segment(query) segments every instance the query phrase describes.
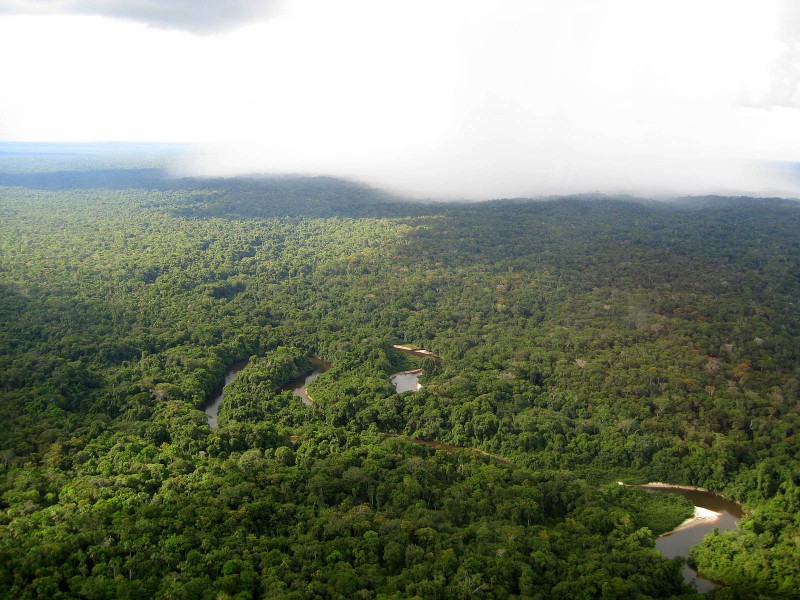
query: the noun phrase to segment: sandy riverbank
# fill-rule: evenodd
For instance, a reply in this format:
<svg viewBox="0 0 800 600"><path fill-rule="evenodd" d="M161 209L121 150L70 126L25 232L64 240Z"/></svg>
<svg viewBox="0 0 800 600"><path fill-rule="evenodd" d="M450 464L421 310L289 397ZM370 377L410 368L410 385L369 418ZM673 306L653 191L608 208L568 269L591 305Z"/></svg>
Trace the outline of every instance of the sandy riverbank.
<svg viewBox="0 0 800 600"><path fill-rule="evenodd" d="M396 344L391 347L397 350L408 353L421 358L426 358L439 359L440 357L428 350L423 349L417 346L409 345L404 345Z"/></svg>
<svg viewBox="0 0 800 600"><path fill-rule="evenodd" d="M419 369L415 369L404 371L394 373L389 377L394 377L400 375L418 375L424 372L424 369L420 368Z"/></svg>
<svg viewBox="0 0 800 600"><path fill-rule="evenodd" d="M672 484L663 482L649 482L649 483L641 485L638 487L647 488L666 488L679 489L703 492L718 495L714 492L706 488L699 487L695 486L681 485Z"/></svg>
<svg viewBox="0 0 800 600"><path fill-rule="evenodd" d="M722 514L699 506L694 506L694 515L683 522L671 531L662 535L662 537L669 536L684 529L700 524L712 524L720 519L721 515Z"/></svg>

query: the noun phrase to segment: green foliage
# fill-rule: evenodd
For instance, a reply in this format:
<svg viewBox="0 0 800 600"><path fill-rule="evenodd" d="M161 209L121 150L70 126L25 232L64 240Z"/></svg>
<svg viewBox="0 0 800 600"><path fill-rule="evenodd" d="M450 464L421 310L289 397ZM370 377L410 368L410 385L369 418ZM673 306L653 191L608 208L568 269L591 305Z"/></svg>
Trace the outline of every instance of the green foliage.
<svg viewBox="0 0 800 600"><path fill-rule="evenodd" d="M157 171L119 170L39 173L21 164L0 181L0 414L8 425L0 435L0 594L12 597L362 597L486 598L691 597L676 562L664 561L653 549L653 535L673 528L688 512L682 500L618 486L616 480L660 480L706 486L748 503L754 511L738 531L708 538L694 553L701 572L732 585L717 595L790 597L798 585L797 522L800 326L795 304L800 294L800 208L789 202L712 198L665 206L602 198L431 205L406 203L360 186L328 179L166 180ZM201 409L234 363L249 361L225 391L217 430L211 430ZM308 387L314 404L307 408L287 389L287 383L310 370L313 355L334 365ZM412 368L423 368L421 391L397 395L388 375ZM398 342L429 348L442 359L418 359L391 349Z"/></svg>
<svg viewBox="0 0 800 600"><path fill-rule="evenodd" d="M774 497L759 507L758 511L737 530L707 537L702 543L693 549L692 560L700 571L711 579L728 582L734 591L748 591L754 598L758 595L779 598L796 598L800 587L800 574L797 569L800 564L800 546L796 543L800 536L800 487L793 483L787 483L782 485Z"/></svg>

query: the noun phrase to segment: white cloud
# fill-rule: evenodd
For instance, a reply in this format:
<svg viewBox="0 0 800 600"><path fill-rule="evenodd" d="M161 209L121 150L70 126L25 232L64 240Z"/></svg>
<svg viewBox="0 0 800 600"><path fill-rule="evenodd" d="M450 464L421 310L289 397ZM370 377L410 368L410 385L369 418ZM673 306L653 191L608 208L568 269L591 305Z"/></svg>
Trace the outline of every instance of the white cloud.
<svg viewBox="0 0 800 600"><path fill-rule="evenodd" d="M204 34L228 31L263 18L274 12L278 0L75 0L5 0L0 6L0 15L83 15L109 17L136 21L158 28L182 30Z"/></svg>
<svg viewBox="0 0 800 600"><path fill-rule="evenodd" d="M742 166L750 161L796 160L800 112L790 105L766 110L743 105L742 98L762 97L776 84L770 74L786 46L781 2L730 0L641 2L636 0L507 1L450 0L394 2L295 0L271 18L221 36L201 37L100 18L0 18L0 57L0 65L8 92L0 97L0 137L30 139L191 141L204 144L196 165L214 172L290 171L347 175L419 195L478 197L603 190L700 192L773 190L788 185Z"/></svg>
<svg viewBox="0 0 800 600"><path fill-rule="evenodd" d="M768 109L780 107L800 108L800 3L789 0L784 0L781 7L780 26L772 47L774 55L771 62L763 72L761 77L756 77L752 83L742 96L741 102L743 106Z"/></svg>

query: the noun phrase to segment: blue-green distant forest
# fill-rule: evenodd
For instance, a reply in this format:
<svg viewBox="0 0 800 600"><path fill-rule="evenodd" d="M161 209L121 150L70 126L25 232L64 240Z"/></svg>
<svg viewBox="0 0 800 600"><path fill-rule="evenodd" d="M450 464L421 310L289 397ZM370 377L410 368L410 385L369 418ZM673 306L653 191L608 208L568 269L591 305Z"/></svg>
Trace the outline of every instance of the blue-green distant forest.
<svg viewBox="0 0 800 600"><path fill-rule="evenodd" d="M740 530L707 537L690 559L705 576L723 584L706 597L718 599L800 598L800 202L776 199L702 197L660 202L597 195L479 202L413 202L361 184L324 177L177 178L161 168L178 147L83 146L0 145L0 596L10 598L335 598L394 599L529 598L698 598L682 578L680 560L667 561L653 548L655 536L676 526L692 512L687 501L616 484L660 481L708 488L746 505ZM234 363L250 360L225 393L217 429L209 428L203 408ZM309 370L311 356L333 365L308 387L314 405L305 406L283 386ZM424 368L419 392L395 393L390 373ZM419 358L392 349L395 344L419 345L440 358ZM419 439L464 447L435 449Z"/></svg>

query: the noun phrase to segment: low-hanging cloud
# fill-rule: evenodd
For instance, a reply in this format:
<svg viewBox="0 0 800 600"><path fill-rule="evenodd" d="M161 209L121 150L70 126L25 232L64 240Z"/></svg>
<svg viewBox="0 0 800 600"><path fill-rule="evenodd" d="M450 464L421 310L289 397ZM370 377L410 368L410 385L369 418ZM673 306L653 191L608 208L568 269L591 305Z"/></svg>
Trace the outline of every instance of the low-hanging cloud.
<svg viewBox="0 0 800 600"><path fill-rule="evenodd" d="M741 105L762 109L785 108L800 108L800 2L784 0L781 9L780 28L777 40L780 49L767 71L767 75L761 86L756 85L754 89L748 90L742 99Z"/></svg>
<svg viewBox="0 0 800 600"><path fill-rule="evenodd" d="M664 195L711 193L798 196L797 172L779 162L798 159L792 127L800 125L800 115L785 97L777 110L742 105L738 100L755 78L766 77L763 90L777 89L779 82L769 78L780 52L766 44L786 3L772 2L757 7L735 0L705 2L617 0L599 4L569 0L556 4L533 0L506 3L500 11L482 2L462 2L448 11L428 11L424 25L415 18L417 3L409 1L407 11L389 13L398 30L381 30L379 16L359 3L359 13L376 27L366 32L357 25L341 30L327 27L337 16L329 13L323 27L307 20L311 35L328 48L324 56L313 56L297 63L303 77L278 75L275 80L288 82L243 120L244 112L226 115L231 128L238 128L236 143L206 146L193 163L197 172L310 172L344 175L417 196L473 199L602 191ZM415 31L415 44L403 46L405 31Z"/></svg>
<svg viewBox="0 0 800 600"><path fill-rule="evenodd" d="M199 34L208 34L226 32L259 20L274 13L280 0L4 0L0 5L0 15L51 15L55 14L110 17L140 22L156 28L181 30Z"/></svg>
<svg viewBox="0 0 800 600"><path fill-rule="evenodd" d="M0 18L0 56L15 56L4 67L4 93L0 95L0 139L84 141L129 140L197 143L201 149L186 168L195 174L312 173L352 177L419 197L485 198L599 191L672 194L737 193L798 196L797 173L799 117L795 47L800 36L793 2L778 0L607 0L599 3L586 0L402 0L284 0L275 18L260 19L261 11L275 10L274 2L131 2L119 0L15 0L0 3L0 15L25 6L30 13L102 14L147 22L162 29L146 28L116 19ZM250 23L225 35L189 35L163 27L208 31Z"/></svg>
<svg viewBox="0 0 800 600"><path fill-rule="evenodd" d="M358 161L315 160L311 155L304 161L281 156L281 150L261 145L239 144L197 145L173 165L176 176L230 176L256 174L306 173L316 175L333 175L361 181L413 198L444 200L481 200L590 193L621 194L660 198L712 194L738 196L800 198L800 169L796 163L784 161L765 161L696 156L660 155L622 151L612 146L605 149L587 150L558 147L530 147L526 150L517 145L455 146L413 156L387 158L381 154Z"/></svg>

